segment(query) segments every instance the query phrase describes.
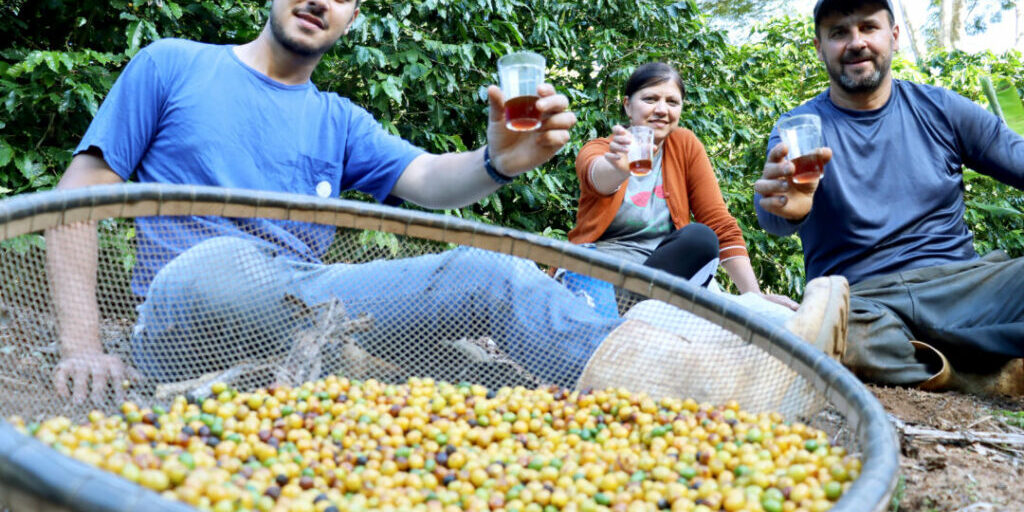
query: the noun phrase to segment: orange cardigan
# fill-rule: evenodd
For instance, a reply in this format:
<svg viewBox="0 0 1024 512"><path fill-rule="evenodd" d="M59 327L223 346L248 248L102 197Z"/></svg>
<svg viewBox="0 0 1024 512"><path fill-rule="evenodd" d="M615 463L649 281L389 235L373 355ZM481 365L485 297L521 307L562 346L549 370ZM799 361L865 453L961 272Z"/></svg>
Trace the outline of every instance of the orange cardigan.
<svg viewBox="0 0 1024 512"><path fill-rule="evenodd" d="M720 245L720 261L740 256L749 256L738 223L728 212L712 167L703 145L692 131L681 127L676 129L666 138L663 148L664 153L662 161L664 194L673 224L678 229L688 224L692 213L695 221L707 225L717 234ZM613 194L605 196L597 192L589 180L589 170L592 163L609 151L610 141L610 137L592 140L585 144L576 158L576 170L580 184L581 193L577 215L577 225L568 235L569 241L579 244L597 241L611 224L624 199L627 187L622 186Z"/></svg>

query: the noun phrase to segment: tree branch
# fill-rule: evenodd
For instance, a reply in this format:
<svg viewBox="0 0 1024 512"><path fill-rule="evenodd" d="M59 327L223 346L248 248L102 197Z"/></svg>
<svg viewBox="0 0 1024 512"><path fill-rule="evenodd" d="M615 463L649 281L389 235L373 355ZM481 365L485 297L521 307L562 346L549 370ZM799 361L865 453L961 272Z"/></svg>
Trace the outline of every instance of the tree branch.
<svg viewBox="0 0 1024 512"><path fill-rule="evenodd" d="M901 435L923 441L939 442L944 444L981 443L996 446L1009 446L1024 447L1024 435L1020 434L999 432L978 432L969 430L954 432L916 426L907 424L901 420L890 415L890 419L894 426Z"/></svg>
<svg viewBox="0 0 1024 512"><path fill-rule="evenodd" d="M42 144L50 133L53 127L54 122L56 114L55 113L51 113L47 127L38 141L35 145L34 150L38 151Z"/></svg>

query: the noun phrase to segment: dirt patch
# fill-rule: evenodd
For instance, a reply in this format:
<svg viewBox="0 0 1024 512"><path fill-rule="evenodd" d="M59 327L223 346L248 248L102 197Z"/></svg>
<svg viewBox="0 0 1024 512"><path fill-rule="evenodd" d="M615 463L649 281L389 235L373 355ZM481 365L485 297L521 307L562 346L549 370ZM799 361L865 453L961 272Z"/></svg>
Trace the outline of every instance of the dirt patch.
<svg viewBox="0 0 1024 512"><path fill-rule="evenodd" d="M1024 512L1024 430L1012 424L996 411L1024 411L1024 399L984 398L954 392L934 393L910 389L868 386L889 413L901 439L901 484L895 496L892 511L931 512Z"/></svg>

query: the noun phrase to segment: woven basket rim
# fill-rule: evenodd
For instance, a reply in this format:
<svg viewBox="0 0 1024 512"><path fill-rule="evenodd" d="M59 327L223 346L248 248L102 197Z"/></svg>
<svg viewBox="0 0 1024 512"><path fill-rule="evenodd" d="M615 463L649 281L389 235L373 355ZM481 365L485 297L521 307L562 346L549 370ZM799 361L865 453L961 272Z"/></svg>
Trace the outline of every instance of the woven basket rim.
<svg viewBox="0 0 1024 512"><path fill-rule="evenodd" d="M127 183L31 193L0 200L0 241L76 221L147 215L209 214L210 208L231 205L227 216L246 216L309 221L339 226L391 232L509 252L551 266L564 267L661 300L699 314L710 313L741 338L773 354L785 353L787 365L810 382L845 418L854 431L863 455L862 473L831 510L841 512L886 510L897 483L899 464L897 436L881 404L856 377L844 367L780 326L771 325L741 306L673 275L559 240L446 215L342 199L329 199L295 194L205 186ZM98 469L64 456L16 430L0 418L0 504L5 502L6 489L18 489L73 510L128 510L140 503L163 510L193 510Z"/></svg>

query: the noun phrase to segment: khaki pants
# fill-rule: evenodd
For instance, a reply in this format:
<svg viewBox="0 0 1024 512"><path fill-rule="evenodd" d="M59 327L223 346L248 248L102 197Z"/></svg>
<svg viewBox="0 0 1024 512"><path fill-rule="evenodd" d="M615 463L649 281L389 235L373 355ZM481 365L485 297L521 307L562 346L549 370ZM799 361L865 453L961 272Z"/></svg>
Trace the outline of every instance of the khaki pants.
<svg viewBox="0 0 1024 512"><path fill-rule="evenodd" d="M843 363L863 380L884 384L912 386L920 384L939 371L940 360L920 352L911 344L911 340L923 341L943 353L956 371L982 374L998 371L1011 359L1024 357L1024 258L1011 259L1001 251L996 251L979 260L923 268L875 277L856 283L851 289L848 343Z"/></svg>

